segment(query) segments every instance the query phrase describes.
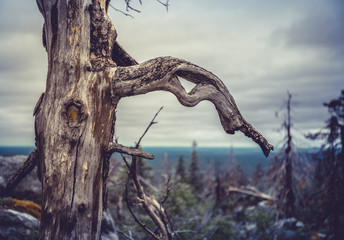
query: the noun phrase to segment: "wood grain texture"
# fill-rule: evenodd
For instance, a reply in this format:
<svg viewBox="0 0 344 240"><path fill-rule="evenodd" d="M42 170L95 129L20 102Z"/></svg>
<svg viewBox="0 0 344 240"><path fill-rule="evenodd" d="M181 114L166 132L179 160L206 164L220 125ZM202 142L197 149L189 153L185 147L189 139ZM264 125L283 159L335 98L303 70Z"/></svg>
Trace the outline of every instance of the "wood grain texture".
<svg viewBox="0 0 344 240"><path fill-rule="evenodd" d="M143 94L154 91L161 90L167 91L173 93L182 105L189 107L197 105L200 101L207 100L214 104L218 113L223 129L228 133L233 135L236 131L240 131L250 138L260 146L266 157L274 147L268 141L243 118L236 104L234 99L222 81L212 73L202 68L191 63L177 58L169 57L160 57L148 61L141 64L128 67L117 67L113 69L112 86L114 96L119 96L124 97ZM181 77L197 85L189 92L186 92L184 88L176 76Z"/></svg>
<svg viewBox="0 0 344 240"><path fill-rule="evenodd" d="M101 221L103 208L106 202L106 181L108 173L110 156L113 150L151 159L153 156L136 149L113 143L116 107L121 98L160 90L172 92L183 106L193 107L203 100L211 101L215 106L224 129L229 134L240 131L257 143L267 157L273 146L243 118L232 96L222 81L209 71L183 60L170 57L161 57L139 64L116 42L117 33L106 13L109 0L36 0L38 7L44 18L43 38L48 57L48 70L45 91L34 110L36 142L37 149L34 155L41 175L43 198L42 204L41 239L100 239ZM197 85L187 93L179 80L179 76ZM153 206L155 202L149 202L143 192L140 197ZM170 236L167 231L160 236ZM155 219L159 226L160 219ZM158 215L151 214L153 219Z"/></svg>

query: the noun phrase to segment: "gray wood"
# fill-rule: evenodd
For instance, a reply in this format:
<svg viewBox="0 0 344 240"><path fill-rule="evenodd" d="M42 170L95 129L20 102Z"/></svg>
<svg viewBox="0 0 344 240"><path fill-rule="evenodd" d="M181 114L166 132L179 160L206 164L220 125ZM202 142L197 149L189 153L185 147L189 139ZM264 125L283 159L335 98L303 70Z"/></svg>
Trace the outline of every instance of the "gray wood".
<svg viewBox="0 0 344 240"><path fill-rule="evenodd" d="M139 64L124 51L116 41L117 34L106 12L108 0L37 0L38 7L44 18L43 39L48 57L48 68L46 89L34 111L38 166L42 180L43 201L42 206L41 239L100 239L101 219L106 196L105 190L109 157L114 150L138 156L152 158L152 156L133 148L129 148L113 142L116 106L121 98L161 90L172 92L184 106L194 106L203 100L210 100L216 107L224 130L230 134L240 131L260 145L266 156L273 149L272 145L243 118L238 109L233 98L221 80L208 71L191 63L173 57L161 57ZM188 94L179 81L177 75L197 85Z"/></svg>

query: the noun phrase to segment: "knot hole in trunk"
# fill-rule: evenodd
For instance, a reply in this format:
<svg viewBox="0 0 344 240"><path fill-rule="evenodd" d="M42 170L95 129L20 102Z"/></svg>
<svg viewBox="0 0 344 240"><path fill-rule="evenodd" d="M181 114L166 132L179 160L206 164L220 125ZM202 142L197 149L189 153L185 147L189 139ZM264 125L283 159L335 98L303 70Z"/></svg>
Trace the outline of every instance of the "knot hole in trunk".
<svg viewBox="0 0 344 240"><path fill-rule="evenodd" d="M69 127L73 128L80 127L82 122L87 118L88 114L87 114L85 105L80 101L78 100L72 99L66 102L62 112L63 117L65 118Z"/></svg>

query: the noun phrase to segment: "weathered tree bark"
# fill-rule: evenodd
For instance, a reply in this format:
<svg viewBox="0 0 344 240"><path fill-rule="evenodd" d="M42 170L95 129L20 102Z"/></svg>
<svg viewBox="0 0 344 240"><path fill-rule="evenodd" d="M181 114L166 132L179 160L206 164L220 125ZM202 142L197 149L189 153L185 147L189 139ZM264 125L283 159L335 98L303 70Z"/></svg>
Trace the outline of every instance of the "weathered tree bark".
<svg viewBox="0 0 344 240"><path fill-rule="evenodd" d="M221 80L211 73L186 61L169 57L157 58L138 65L116 42L116 32L106 12L109 0L37 0L38 7L44 18L43 40L48 56L48 70L45 94L40 99L35 109L35 125L37 162L42 180L43 201L42 206L41 239L100 239L100 235L102 212L106 198L105 184L108 172L108 161L112 152L118 151L152 159L152 155L146 154L138 150L113 143L116 106L121 98L158 90L165 90L173 93L184 106L194 106L204 99L214 103L225 131L231 134L239 130L259 144L266 156L273 148L241 115L233 98ZM198 85L190 92L186 92L176 76L180 76Z"/></svg>
<svg viewBox="0 0 344 240"><path fill-rule="evenodd" d="M110 75L109 67L117 66L111 59L111 53L116 37L116 32L105 12L105 1L47 0L38 0L37 2L45 21L44 36L49 62L45 95L36 112L36 142L39 153L43 197L42 210L41 239L99 239L104 198L105 194L104 188L108 170L107 162L110 155L107 150L113 138L113 128L115 120L115 109L118 101L113 101L110 86Z"/></svg>

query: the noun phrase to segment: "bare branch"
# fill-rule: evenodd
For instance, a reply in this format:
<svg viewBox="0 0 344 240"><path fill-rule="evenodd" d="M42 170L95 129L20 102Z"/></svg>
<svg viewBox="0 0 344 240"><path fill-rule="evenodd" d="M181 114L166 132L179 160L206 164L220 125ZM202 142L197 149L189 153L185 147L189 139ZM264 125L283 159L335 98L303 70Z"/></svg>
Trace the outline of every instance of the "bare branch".
<svg viewBox="0 0 344 240"><path fill-rule="evenodd" d="M148 159L154 159L154 155L152 154L146 153L137 148L129 147L124 146L120 144L112 142L110 142L108 148L107 152L110 153L116 152L123 153L134 156L136 156Z"/></svg>
<svg viewBox="0 0 344 240"><path fill-rule="evenodd" d="M166 11L168 11L169 4L169 0L166 0L166 2L163 2L159 0L157 0L159 3L166 7Z"/></svg>
<svg viewBox="0 0 344 240"><path fill-rule="evenodd" d="M152 154L146 153L139 149L140 144L143 138L148 131L152 125L156 124L155 119L160 112L163 108L162 106L155 115L142 135L136 145L134 149L134 147L127 147L117 143L118 142L110 142L108 148L107 152L111 154L111 153L116 152L127 154L133 156L141 157L143 158L150 159L154 159L154 155ZM121 157L124 159L128 167L128 164L124 156Z"/></svg>
<svg viewBox="0 0 344 240"><path fill-rule="evenodd" d="M125 0L126 4L126 9L127 11L132 10L138 13L139 13L142 12L137 9L133 8L130 4L131 0ZM142 4L141 0L140 3Z"/></svg>
<svg viewBox="0 0 344 240"><path fill-rule="evenodd" d="M233 187L228 187L227 191L230 192L240 193L243 194L256 197L264 200L274 201L277 200L273 197L269 195L258 191L254 189L249 189Z"/></svg>
<svg viewBox="0 0 344 240"><path fill-rule="evenodd" d="M157 112L149 124L148 127L147 127L142 135L136 145L136 149L137 148L139 147L142 140L145 135L148 131L152 125L156 124L158 122L154 122L155 120L155 119L160 112L163 108L163 105Z"/></svg>
<svg viewBox="0 0 344 240"><path fill-rule="evenodd" d="M132 7L131 4L131 0L125 0L126 6L126 11L129 12L130 10L134 11L138 13L141 13L141 11L137 9ZM114 10L119 12L126 16L128 16L132 18L135 18L132 15L125 12L115 7L110 3L109 4ZM168 12L169 2L169 0L164 1L166 2L159 0L156 1L165 7L167 12ZM142 6L142 0L139 0L139 2Z"/></svg>
<svg viewBox="0 0 344 240"><path fill-rule="evenodd" d="M5 191L8 192L15 188L20 182L20 181L30 173L36 165L38 160L38 153L37 149L34 149L28 157L27 159L17 171L16 173L7 183Z"/></svg>
<svg viewBox="0 0 344 240"><path fill-rule="evenodd" d="M189 62L180 59L169 57L159 57L140 64L126 67L117 67L113 69L112 91L115 97L124 97L143 94L154 91L161 90L168 91L174 94L182 105L189 107L197 105L200 101L207 100L212 102L215 106L220 118L224 130L229 134L234 134L234 132L239 130L258 144L261 148L267 157L272 149L273 151L273 146L243 118L233 98L226 87L220 79L210 72ZM187 93L177 77L177 75L191 82L197 85L188 93Z"/></svg>
<svg viewBox="0 0 344 240"><path fill-rule="evenodd" d="M126 13L123 11L115 7L110 3L110 5L109 3L110 7L116 11L120 12L121 13L126 16L133 18L135 18L130 14Z"/></svg>
<svg viewBox="0 0 344 240"><path fill-rule="evenodd" d="M121 155L126 164L129 169L128 176L126 183L125 188L126 201L128 209L131 214L136 222L147 232L155 238L160 239L158 236L149 229L148 229L146 225L140 221L132 209L129 200L128 185L129 187L129 179L131 178L133 182L137 194L137 198L140 204L144 209L149 216L153 221L159 230L161 235L161 239L173 239L172 235L173 229L169 223L169 219L164 208L162 207L162 203L159 204L154 198L154 196L150 197L146 195L141 184L140 179L138 172L138 162L139 160L137 156L132 156L130 167L122 153ZM163 107L161 107L157 112L140 138L136 145L135 150L138 150L141 141L152 125L156 124L155 120L158 115ZM111 143L110 145L114 146L113 149L118 149L119 144L115 143ZM168 194L169 190L168 188L166 197L163 201L167 199ZM132 151L132 148L129 149Z"/></svg>

